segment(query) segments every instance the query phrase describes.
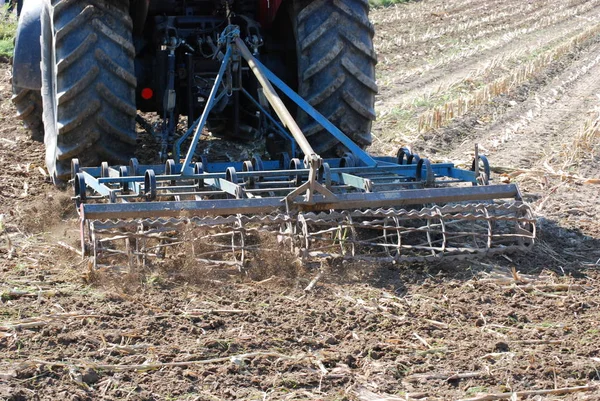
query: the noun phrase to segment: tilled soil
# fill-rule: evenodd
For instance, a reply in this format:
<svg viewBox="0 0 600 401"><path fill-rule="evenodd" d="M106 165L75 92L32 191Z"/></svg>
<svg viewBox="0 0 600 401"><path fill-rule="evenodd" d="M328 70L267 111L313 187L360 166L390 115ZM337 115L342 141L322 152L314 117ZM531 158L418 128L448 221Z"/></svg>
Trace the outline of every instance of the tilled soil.
<svg viewBox="0 0 600 401"><path fill-rule="evenodd" d="M527 390L534 399L600 400L600 225L599 186L591 183L600 177L600 138L579 136L587 118L594 117L600 91L597 36L581 44L523 84L435 130L424 132L404 131L392 110L406 108L414 118L465 88L465 75L481 86L547 48L567 41L580 31L598 26L599 1L536 2L477 0L446 1L429 0L376 10L371 15L377 30L376 46L379 54L380 118L374 127L376 151L389 153L405 142L425 156L468 164L476 141L497 171L495 178L516 181L536 213L540 236L533 253L474 261L395 265L356 264L324 267L325 273L311 291L304 290L318 272L298 266L292 257L274 258L247 275L222 275L194 261L166 263L160 267L121 274L94 271L78 254L78 223L68 190L54 189L45 173L43 145L31 141L16 119L10 101L10 67L0 63L0 294L0 400L388 400L511 399L523 399ZM493 60L505 60L478 77L476 72ZM501 398L481 397L502 392Z"/></svg>

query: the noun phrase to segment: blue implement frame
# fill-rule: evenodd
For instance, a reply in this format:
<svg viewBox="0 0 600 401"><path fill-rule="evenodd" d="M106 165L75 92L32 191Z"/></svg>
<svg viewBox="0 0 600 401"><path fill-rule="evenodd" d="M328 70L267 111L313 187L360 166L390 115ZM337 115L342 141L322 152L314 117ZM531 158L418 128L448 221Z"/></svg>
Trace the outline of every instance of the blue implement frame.
<svg viewBox="0 0 600 401"><path fill-rule="evenodd" d="M198 215L216 215L254 213L270 213L280 209L288 212L360 209L464 201L491 201L510 198L521 200L517 185L489 185L490 171L487 159L477 154L471 170L460 169L451 163L432 163L413 154L406 157L372 156L360 147L250 54L236 30L229 27L227 35L221 44L225 49L220 68L201 116L174 145L175 160L170 160L164 165L140 165L133 159L128 167L113 168L81 167L75 158L72 165L72 175L75 185L75 198L83 219L98 218L150 218ZM270 104L279 120L262 104L243 88L238 89L254 103L291 145L292 158L286 155L280 160L262 161L258 155L247 161L227 162L210 162L205 158L195 159L196 149L211 110L227 92L223 82L238 54L244 58L259 81ZM283 105L271 83L348 149L348 155L341 158L322 159L316 154ZM184 158L180 160L182 144L192 136L191 142ZM304 161L294 158L299 147L305 156Z"/></svg>

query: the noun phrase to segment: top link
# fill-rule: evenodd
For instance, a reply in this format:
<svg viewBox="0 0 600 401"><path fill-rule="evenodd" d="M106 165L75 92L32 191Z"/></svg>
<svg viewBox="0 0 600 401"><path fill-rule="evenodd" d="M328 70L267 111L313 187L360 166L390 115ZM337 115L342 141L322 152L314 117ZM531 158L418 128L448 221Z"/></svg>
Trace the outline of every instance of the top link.
<svg viewBox="0 0 600 401"><path fill-rule="evenodd" d="M228 25L224 30L219 37L218 41L218 45L221 47L225 46L240 36L240 30L239 26L235 25Z"/></svg>

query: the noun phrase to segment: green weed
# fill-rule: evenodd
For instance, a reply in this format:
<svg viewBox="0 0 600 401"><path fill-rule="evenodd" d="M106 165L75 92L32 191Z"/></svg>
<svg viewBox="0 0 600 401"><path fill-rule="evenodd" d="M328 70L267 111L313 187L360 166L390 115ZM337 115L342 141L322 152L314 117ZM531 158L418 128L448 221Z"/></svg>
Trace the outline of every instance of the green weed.
<svg viewBox="0 0 600 401"><path fill-rule="evenodd" d="M473 386L475 387L470 387L466 392L467 395L474 395L480 393L484 393L488 392L488 389L486 387L482 386Z"/></svg>
<svg viewBox="0 0 600 401"><path fill-rule="evenodd" d="M0 23L0 57L12 57L14 49L14 40L16 32L17 24L17 20L11 15L4 20ZM0 9L0 19L4 19L8 12L7 11L5 6Z"/></svg>
<svg viewBox="0 0 600 401"><path fill-rule="evenodd" d="M280 386L285 388L288 389L294 389L298 388L299 384L296 380L289 378L282 378L280 382Z"/></svg>

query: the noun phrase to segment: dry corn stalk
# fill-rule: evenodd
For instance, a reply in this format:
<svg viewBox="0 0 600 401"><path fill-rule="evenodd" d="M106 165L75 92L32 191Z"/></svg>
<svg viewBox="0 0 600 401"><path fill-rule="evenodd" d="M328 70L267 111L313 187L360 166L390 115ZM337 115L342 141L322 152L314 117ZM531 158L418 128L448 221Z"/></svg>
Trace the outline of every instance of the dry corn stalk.
<svg viewBox="0 0 600 401"><path fill-rule="evenodd" d="M568 53L575 50L582 43L588 40L600 32L600 26L595 26L578 35L567 43L563 44L556 48L525 64L514 70L509 74L496 80L467 96L460 96L459 98L446 103L433 109L419 117L419 123L418 128L421 133L433 129L437 129L447 125L452 119L465 115L469 109L489 103L497 96L510 93L511 90L526 82L538 74L554 61Z"/></svg>

